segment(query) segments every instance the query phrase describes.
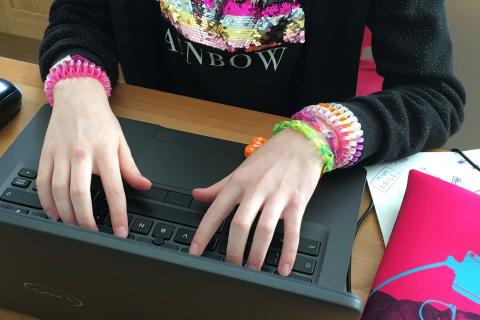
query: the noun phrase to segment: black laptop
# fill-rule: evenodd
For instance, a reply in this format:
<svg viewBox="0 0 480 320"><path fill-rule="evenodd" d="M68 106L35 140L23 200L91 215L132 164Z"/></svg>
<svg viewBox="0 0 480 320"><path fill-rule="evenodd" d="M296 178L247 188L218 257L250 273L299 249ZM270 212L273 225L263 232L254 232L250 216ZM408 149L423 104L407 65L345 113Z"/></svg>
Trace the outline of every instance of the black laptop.
<svg viewBox="0 0 480 320"><path fill-rule="evenodd" d="M105 197L98 179L94 177L91 188L95 219L101 232L92 232L46 219L36 192L37 165L51 111L44 105L0 160L0 307L46 319L195 319L349 319L358 319L363 304L357 297L345 291L345 282L365 179L364 169L341 170L324 176L308 206L302 226L299 250L291 276L284 278L276 273L282 242L282 224L278 225L263 268L259 272L225 263L230 218L226 220L210 243L203 257L188 256L190 242L208 206L191 199L191 189L209 185L230 173L242 162L244 145L169 129L131 120L119 119L124 133L142 173L154 183L151 191L143 192L126 189L130 234L128 240L113 237Z"/></svg>

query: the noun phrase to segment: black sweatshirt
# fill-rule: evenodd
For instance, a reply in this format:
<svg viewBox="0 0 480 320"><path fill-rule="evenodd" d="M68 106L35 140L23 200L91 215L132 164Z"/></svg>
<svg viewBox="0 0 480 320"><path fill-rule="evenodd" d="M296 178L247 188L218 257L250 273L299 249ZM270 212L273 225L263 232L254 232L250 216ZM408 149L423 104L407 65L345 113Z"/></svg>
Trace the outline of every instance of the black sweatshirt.
<svg viewBox="0 0 480 320"><path fill-rule="evenodd" d="M130 0L55 0L51 8L50 21L40 51L40 66L43 80L53 64L67 55L79 54L102 66L115 83L120 62L127 83L285 116L290 116L305 106L322 102L340 102L352 110L361 123L365 138L364 163L394 160L422 150L441 146L462 125L465 91L452 72L452 52L443 0ZM382 91L366 97L354 97L363 35L365 25L369 25L373 35L373 52L378 71L385 79Z"/></svg>

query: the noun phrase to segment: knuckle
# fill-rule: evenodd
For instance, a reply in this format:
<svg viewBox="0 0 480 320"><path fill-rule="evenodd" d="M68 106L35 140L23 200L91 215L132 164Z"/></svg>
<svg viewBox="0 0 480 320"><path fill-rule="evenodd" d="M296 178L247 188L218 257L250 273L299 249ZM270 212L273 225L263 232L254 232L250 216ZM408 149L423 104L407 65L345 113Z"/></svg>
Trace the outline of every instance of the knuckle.
<svg viewBox="0 0 480 320"><path fill-rule="evenodd" d="M299 230L298 231L296 227L294 230L285 230L284 233L284 238L289 240L288 241L290 242L299 240L300 235Z"/></svg>
<svg viewBox="0 0 480 320"><path fill-rule="evenodd" d="M118 187L114 186L116 187L111 187L109 191L109 195L115 198L120 198L124 196L124 190L122 188Z"/></svg>
<svg viewBox="0 0 480 320"><path fill-rule="evenodd" d="M73 186L70 191L70 195L75 198L85 198L87 195L87 190L81 186Z"/></svg>
<svg viewBox="0 0 480 320"><path fill-rule="evenodd" d="M271 173L265 173L261 178L258 184L258 185L262 187L265 186L279 186L278 178L275 174Z"/></svg>
<svg viewBox="0 0 480 320"><path fill-rule="evenodd" d="M82 160L86 158L87 153L85 149L81 147L75 147L73 150L73 154L75 158L75 160Z"/></svg>
<svg viewBox="0 0 480 320"><path fill-rule="evenodd" d="M291 189L292 185L291 187L291 182L287 181L283 179L279 184L278 189L279 190L287 190Z"/></svg>
<svg viewBox="0 0 480 320"><path fill-rule="evenodd" d="M231 227L232 229L237 231L244 232L248 231L250 227L250 225L247 220L243 217L239 216L235 216L233 220L232 219Z"/></svg>
<svg viewBox="0 0 480 320"><path fill-rule="evenodd" d="M244 168L239 168L233 172L230 179L231 182L241 184L245 183L247 180L248 174Z"/></svg>
<svg viewBox="0 0 480 320"><path fill-rule="evenodd" d="M290 208L297 211L302 209L305 207L306 199L305 195L304 194L299 192L295 192L291 197L289 205Z"/></svg>
<svg viewBox="0 0 480 320"><path fill-rule="evenodd" d="M273 233L275 229L275 224L269 221L267 222L259 223L257 226L257 231L261 234L265 236Z"/></svg>
<svg viewBox="0 0 480 320"><path fill-rule="evenodd" d="M66 182L62 181L53 181L52 184L52 192L55 194L59 195L63 195L68 190L68 186Z"/></svg>
<svg viewBox="0 0 480 320"><path fill-rule="evenodd" d="M106 143L100 143L98 147L99 151L99 156L100 160L105 161L111 161L112 158L116 155L114 150L110 147L112 146Z"/></svg>

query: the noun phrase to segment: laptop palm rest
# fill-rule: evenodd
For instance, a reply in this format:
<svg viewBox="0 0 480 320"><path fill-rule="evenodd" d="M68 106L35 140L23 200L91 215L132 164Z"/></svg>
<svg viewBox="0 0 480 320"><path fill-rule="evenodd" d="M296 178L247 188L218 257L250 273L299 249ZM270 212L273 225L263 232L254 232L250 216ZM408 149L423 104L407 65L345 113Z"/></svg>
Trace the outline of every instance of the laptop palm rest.
<svg viewBox="0 0 480 320"><path fill-rule="evenodd" d="M206 187L222 179L234 170L241 162L241 157L230 156L202 146L197 146L170 139L169 141L156 139L151 140L140 161L139 166L142 174L157 183L189 190L200 187Z"/></svg>

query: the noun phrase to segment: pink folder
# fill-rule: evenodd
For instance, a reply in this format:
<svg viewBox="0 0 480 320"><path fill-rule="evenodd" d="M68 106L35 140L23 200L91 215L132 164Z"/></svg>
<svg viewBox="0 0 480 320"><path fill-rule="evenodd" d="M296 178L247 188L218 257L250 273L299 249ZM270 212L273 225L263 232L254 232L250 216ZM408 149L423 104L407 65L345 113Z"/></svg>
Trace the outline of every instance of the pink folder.
<svg viewBox="0 0 480 320"><path fill-rule="evenodd" d="M372 287L371 293L362 317L363 320L410 320L414 319L427 320L456 320L471 319L480 320L480 196L457 186L420 172L414 170L409 173L408 187L392 234Z"/></svg>

